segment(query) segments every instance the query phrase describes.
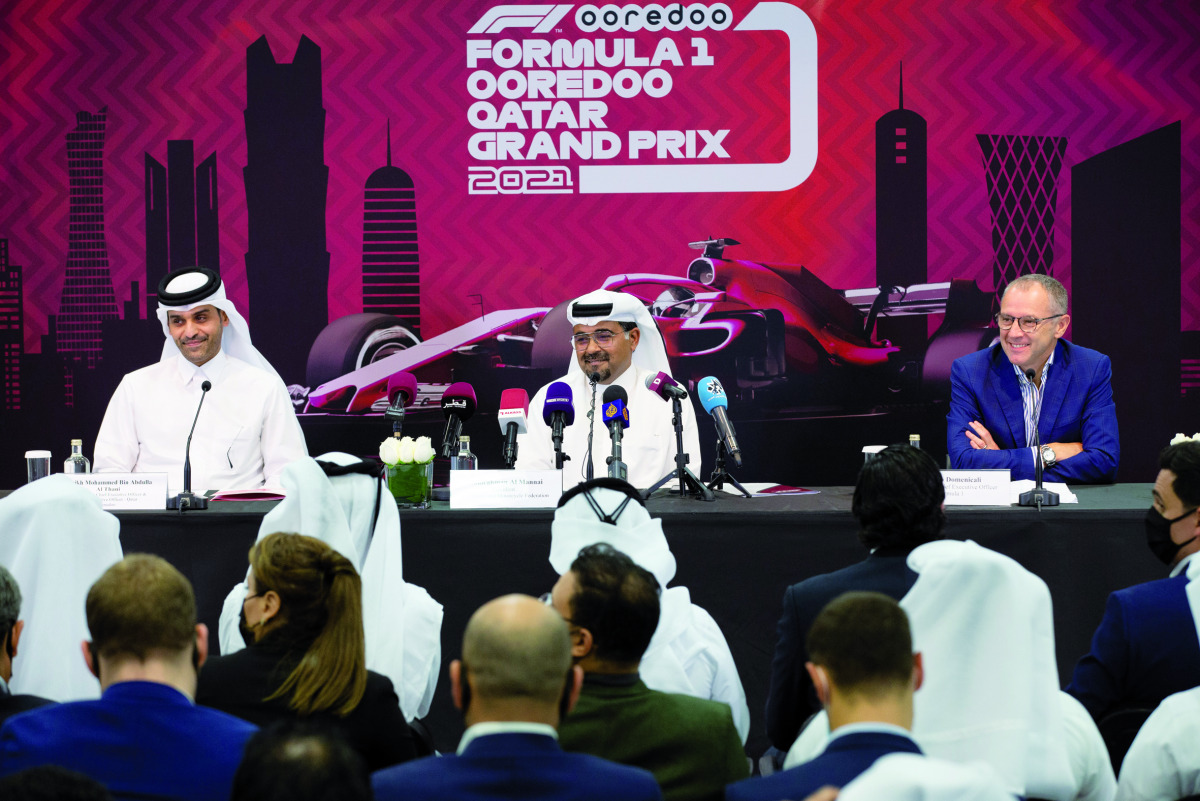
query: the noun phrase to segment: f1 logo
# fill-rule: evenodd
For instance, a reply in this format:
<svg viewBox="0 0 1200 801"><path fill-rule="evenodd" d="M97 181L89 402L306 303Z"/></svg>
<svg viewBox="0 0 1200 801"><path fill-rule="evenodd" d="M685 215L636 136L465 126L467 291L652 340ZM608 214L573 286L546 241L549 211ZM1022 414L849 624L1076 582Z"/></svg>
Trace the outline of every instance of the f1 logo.
<svg viewBox="0 0 1200 801"><path fill-rule="evenodd" d="M472 34L492 34L499 33L508 28L532 28L532 33L544 33L552 31L573 7L570 3L556 5L502 5L489 9L468 31Z"/></svg>

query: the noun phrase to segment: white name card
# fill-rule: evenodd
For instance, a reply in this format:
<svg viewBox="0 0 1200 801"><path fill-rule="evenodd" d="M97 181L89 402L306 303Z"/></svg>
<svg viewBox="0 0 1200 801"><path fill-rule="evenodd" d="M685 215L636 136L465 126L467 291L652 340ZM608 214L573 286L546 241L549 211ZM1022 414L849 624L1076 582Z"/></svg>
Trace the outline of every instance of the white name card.
<svg viewBox="0 0 1200 801"><path fill-rule="evenodd" d="M450 475L450 509L468 509L555 508L562 493L562 470L451 470Z"/></svg>
<svg viewBox="0 0 1200 801"><path fill-rule="evenodd" d="M1010 471L1006 469L963 469L959 470L941 470L946 505L1007 506L1011 504L1010 495Z"/></svg>
<svg viewBox="0 0 1200 801"><path fill-rule="evenodd" d="M166 509L167 489L167 473L111 473L101 473L65 474L78 485L90 491L100 499L104 509L137 510L162 510Z"/></svg>

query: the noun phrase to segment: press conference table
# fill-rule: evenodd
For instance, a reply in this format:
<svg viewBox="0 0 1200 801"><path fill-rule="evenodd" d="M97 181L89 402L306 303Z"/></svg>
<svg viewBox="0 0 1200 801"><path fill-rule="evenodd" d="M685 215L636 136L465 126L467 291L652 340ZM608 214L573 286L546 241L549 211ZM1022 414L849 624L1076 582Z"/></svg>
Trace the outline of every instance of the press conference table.
<svg viewBox="0 0 1200 801"><path fill-rule="evenodd" d="M829 487L814 495L746 499L722 495L713 503L674 498L653 498L647 505L660 518L679 567L673 584L688 586L693 602L709 610L726 635L745 687L753 721L747 752L756 756L767 748L763 714L780 603L786 586L807 577L844 567L865 557L850 510L852 487ZM1047 509L949 507L946 536L974 541L1010 556L1046 580L1053 597L1059 673L1065 683L1077 658L1086 652L1109 591L1166 576L1166 570L1147 550L1141 521L1150 502L1150 483L1074 488L1080 502ZM460 511L437 503L431 510L401 512L405 580L423 587L445 607L442 643L444 664L459 655L466 620L485 600L516 591L536 596L550 589L557 577L548 563L551 510ZM246 573L247 552L271 503L217 502L199 512L119 512L124 551L159 553L188 575L196 589L200 617L214 634L224 596ZM450 702L444 671L428 721L440 750L453 750L463 727Z"/></svg>

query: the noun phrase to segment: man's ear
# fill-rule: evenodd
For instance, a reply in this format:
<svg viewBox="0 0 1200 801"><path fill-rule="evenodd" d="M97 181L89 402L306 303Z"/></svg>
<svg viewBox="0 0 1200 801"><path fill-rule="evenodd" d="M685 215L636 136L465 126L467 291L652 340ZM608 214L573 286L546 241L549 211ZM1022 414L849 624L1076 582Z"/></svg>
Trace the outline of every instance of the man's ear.
<svg viewBox="0 0 1200 801"><path fill-rule="evenodd" d="M15 658L17 654L20 635L23 629L24 624L23 620L17 620L10 630L10 643L11 657Z"/></svg>
<svg viewBox="0 0 1200 801"><path fill-rule="evenodd" d="M206 625L202 623L197 623L195 627L196 645L195 643L196 659L196 668L198 669L207 661L208 651L209 632Z"/></svg>
<svg viewBox="0 0 1200 801"><path fill-rule="evenodd" d="M462 678L461 669L462 665L461 661L456 659L451 662L448 667L448 674L450 681L452 698L455 708L461 710L462 708L462 687L461 682Z"/></svg>
<svg viewBox="0 0 1200 801"><path fill-rule="evenodd" d="M923 661L921 652L918 652L913 654L913 684L912 688L914 692L920 689L923 683Z"/></svg>
<svg viewBox="0 0 1200 801"><path fill-rule="evenodd" d="M1071 319L1069 314L1065 314L1056 320L1055 338L1060 338L1064 335Z"/></svg>
<svg viewBox="0 0 1200 801"><path fill-rule="evenodd" d="M571 642L571 649L572 657L576 660L582 659L594 650L594 640L590 630L580 627L573 627L570 634Z"/></svg>
<svg viewBox="0 0 1200 801"><path fill-rule="evenodd" d="M640 329L636 327L627 332L629 333L631 351L636 350L640 340Z"/></svg>
<svg viewBox="0 0 1200 801"><path fill-rule="evenodd" d="M99 667L96 663L90 641L85 640L81 642L82 653L86 665L90 673L99 680Z"/></svg>
<svg viewBox="0 0 1200 801"><path fill-rule="evenodd" d="M218 309L219 314L222 322L222 327L228 326L230 323L228 316L225 311Z"/></svg>
<svg viewBox="0 0 1200 801"><path fill-rule="evenodd" d="M805 663L805 667L812 681L819 701L823 707L828 706L830 695L830 686L827 673L825 669L810 661Z"/></svg>

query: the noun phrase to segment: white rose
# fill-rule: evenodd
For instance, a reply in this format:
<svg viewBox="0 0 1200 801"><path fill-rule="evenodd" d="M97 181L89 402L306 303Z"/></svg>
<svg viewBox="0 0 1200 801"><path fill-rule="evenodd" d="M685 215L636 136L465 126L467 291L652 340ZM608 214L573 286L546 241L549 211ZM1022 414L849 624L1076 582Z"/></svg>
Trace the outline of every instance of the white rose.
<svg viewBox="0 0 1200 801"><path fill-rule="evenodd" d="M399 441L398 454L400 463L408 464L414 461L413 457L415 446L414 440L410 437L405 436Z"/></svg>
<svg viewBox="0 0 1200 801"><path fill-rule="evenodd" d="M379 457L384 464L390 465L394 465L398 463L400 459L400 441L393 437L389 437L381 442L379 448Z"/></svg>
<svg viewBox="0 0 1200 801"><path fill-rule="evenodd" d="M423 437L416 438L413 457L416 463L423 464L427 463L433 460L436 454L432 446L431 437Z"/></svg>

